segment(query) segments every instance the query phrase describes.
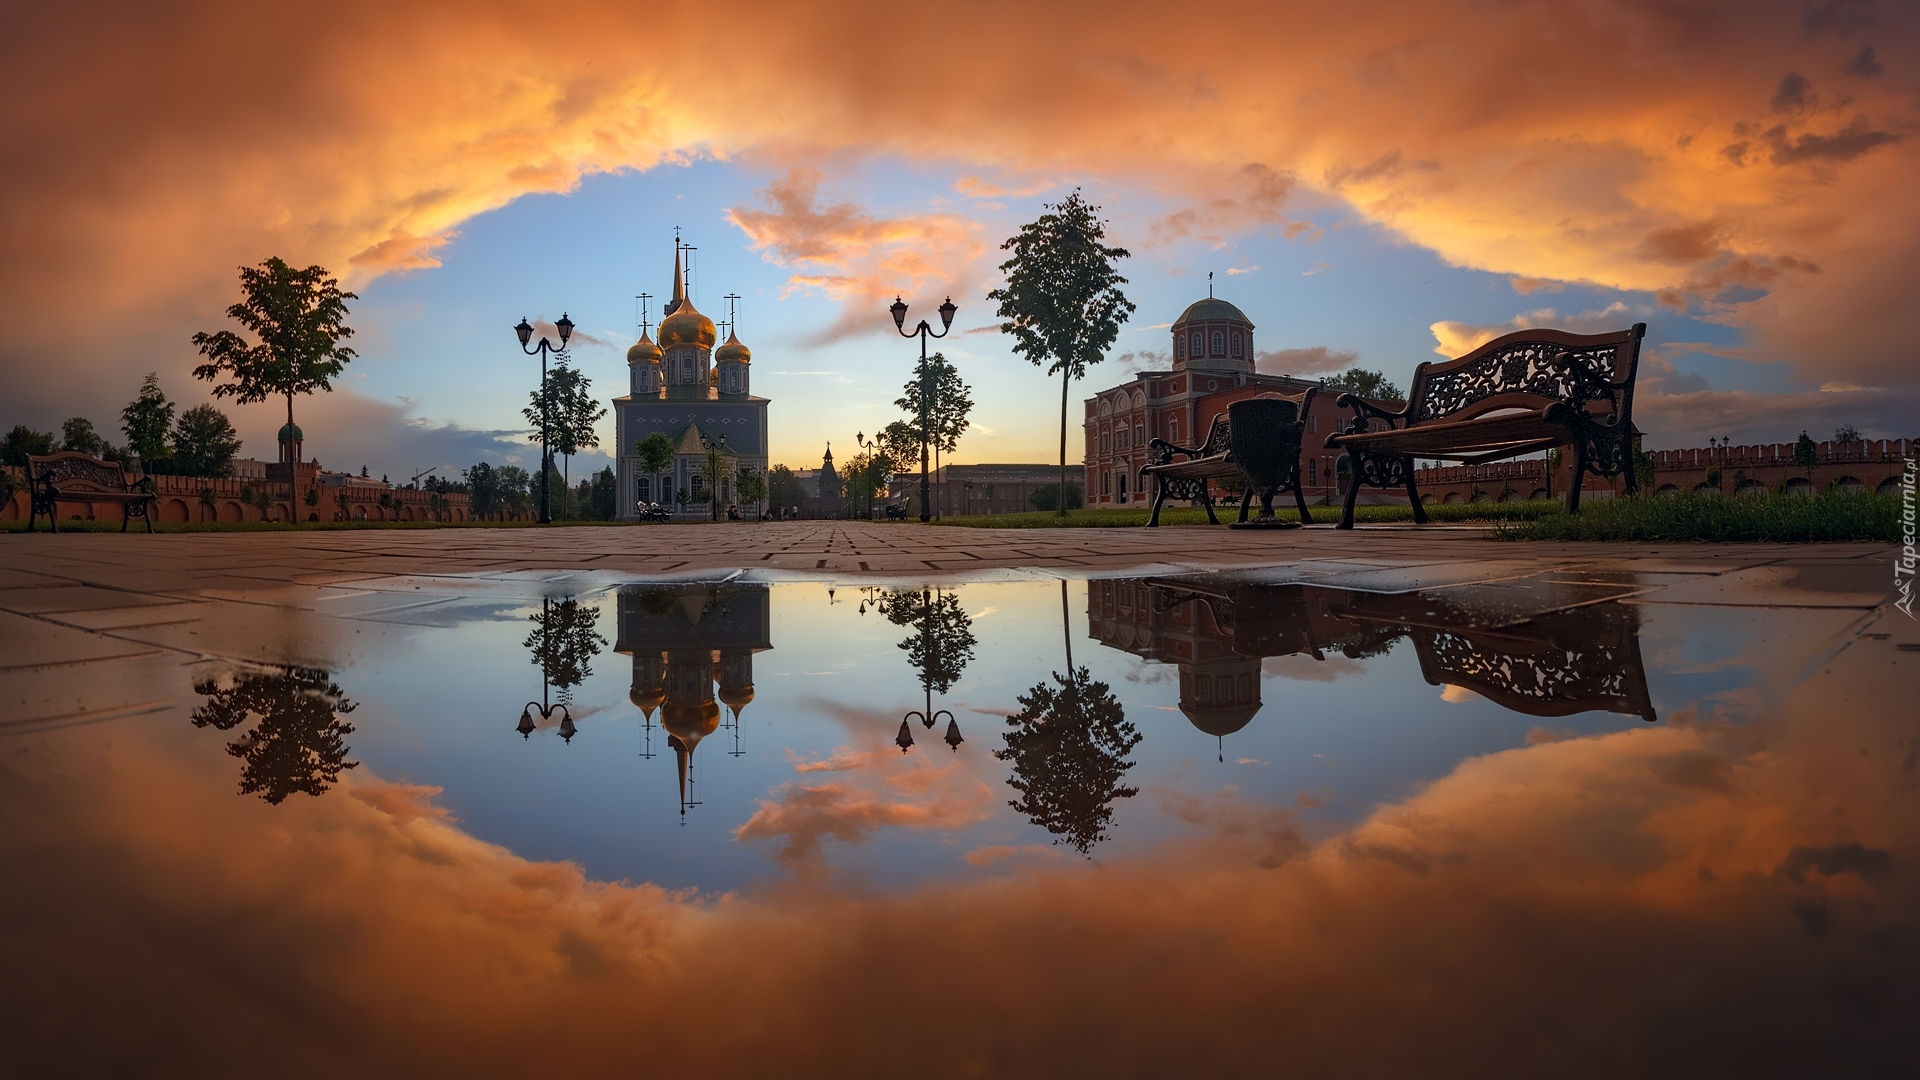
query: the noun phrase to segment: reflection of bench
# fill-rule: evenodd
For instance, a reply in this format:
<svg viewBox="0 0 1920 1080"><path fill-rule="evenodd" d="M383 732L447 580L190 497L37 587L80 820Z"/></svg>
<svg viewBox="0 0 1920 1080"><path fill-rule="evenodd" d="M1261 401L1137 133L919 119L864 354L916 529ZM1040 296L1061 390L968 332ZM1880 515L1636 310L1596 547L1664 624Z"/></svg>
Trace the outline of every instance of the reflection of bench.
<svg viewBox="0 0 1920 1080"><path fill-rule="evenodd" d="M1325 447L1347 451L1352 466L1340 528L1351 528L1359 486L1406 487L1417 523L1427 521L1414 481L1414 458L1476 464L1569 445L1573 453L1573 474L1567 502L1569 513L1577 512L1584 474L1624 475L1627 494L1634 494L1632 398L1637 359L1646 324L1635 324L1631 329L1603 335L1578 335L1550 329L1523 330L1496 339L1455 360L1439 364L1422 363L1415 371L1406 406L1396 413L1344 392L1336 403L1355 412L1345 431L1328 436Z"/></svg>
<svg viewBox="0 0 1920 1080"><path fill-rule="evenodd" d="M1442 594L1353 594L1341 615L1365 624L1395 625L1413 639L1427 683L1463 687L1508 709L1533 716L1563 716L1591 709L1638 716L1650 723L1658 719L1649 694L1639 647L1636 609L1632 605L1608 602L1543 613L1518 623L1493 629L1475 628L1467 610L1456 610Z"/></svg>
<svg viewBox="0 0 1920 1080"><path fill-rule="evenodd" d="M1170 497L1201 501L1212 524L1220 523L1214 513L1210 481L1240 480L1244 485L1238 522L1246 523L1253 496L1260 495L1262 523L1273 520L1272 501L1277 494L1292 490L1303 524L1312 522L1300 485L1299 457L1306 413L1319 387L1310 387L1299 396L1267 395L1230 404L1228 416L1215 418L1203 444L1187 448L1156 437L1148 443L1152 461L1141 473L1155 480L1155 493L1148 525L1156 528L1163 503Z"/></svg>
<svg viewBox="0 0 1920 1080"><path fill-rule="evenodd" d="M143 476L132 480L122 471L121 466L83 453L68 451L46 456L28 456L30 507L29 531L33 531L39 514L47 514L54 533L58 531L57 503L62 502L117 502L122 508L124 533L132 516L142 517L148 532L152 532L152 509L154 498L151 481Z"/></svg>

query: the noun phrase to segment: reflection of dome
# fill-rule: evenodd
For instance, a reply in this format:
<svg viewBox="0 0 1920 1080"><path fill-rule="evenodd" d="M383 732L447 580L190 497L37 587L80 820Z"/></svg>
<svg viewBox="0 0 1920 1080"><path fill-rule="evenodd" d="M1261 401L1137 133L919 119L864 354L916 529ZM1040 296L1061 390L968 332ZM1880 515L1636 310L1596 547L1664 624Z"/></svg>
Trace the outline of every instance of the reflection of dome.
<svg viewBox="0 0 1920 1080"><path fill-rule="evenodd" d="M643 333L640 339L627 351L627 361L629 365L640 363L660 363L663 354L661 348Z"/></svg>
<svg viewBox="0 0 1920 1080"><path fill-rule="evenodd" d="M687 345L693 345L703 349L711 349L717 340L717 331L714 322L695 309L690 300L682 300L679 308L660 323L660 344L663 349Z"/></svg>
<svg viewBox="0 0 1920 1080"><path fill-rule="evenodd" d="M636 687L630 690L630 702L650 715L656 709L665 701L665 692L661 687L656 686L643 689Z"/></svg>
<svg viewBox="0 0 1920 1080"><path fill-rule="evenodd" d="M1236 732L1248 724L1261 708L1260 702L1244 705L1213 705L1203 706L1183 702L1180 709L1197 730L1219 737Z"/></svg>
<svg viewBox="0 0 1920 1080"><path fill-rule="evenodd" d="M1234 305L1224 300L1210 297L1194 303L1187 308L1175 322L1175 326L1191 322L1226 321L1238 322L1251 326L1250 320Z"/></svg>
<svg viewBox="0 0 1920 1080"><path fill-rule="evenodd" d="M756 692L751 684L743 687L722 687L718 696L721 702L734 709L737 714L740 709L754 700Z"/></svg>
<svg viewBox="0 0 1920 1080"><path fill-rule="evenodd" d="M716 363L736 362L743 363L750 363L751 359L750 349L738 341L737 334L730 332L729 339L713 353L713 358Z"/></svg>
<svg viewBox="0 0 1920 1080"><path fill-rule="evenodd" d="M710 699L703 701L685 703L670 701L665 702L660 717L662 727L691 747L718 728L720 720L719 702Z"/></svg>
<svg viewBox="0 0 1920 1080"><path fill-rule="evenodd" d="M303 441L303 434L297 426L290 423L282 426L279 430L276 441L282 443Z"/></svg>

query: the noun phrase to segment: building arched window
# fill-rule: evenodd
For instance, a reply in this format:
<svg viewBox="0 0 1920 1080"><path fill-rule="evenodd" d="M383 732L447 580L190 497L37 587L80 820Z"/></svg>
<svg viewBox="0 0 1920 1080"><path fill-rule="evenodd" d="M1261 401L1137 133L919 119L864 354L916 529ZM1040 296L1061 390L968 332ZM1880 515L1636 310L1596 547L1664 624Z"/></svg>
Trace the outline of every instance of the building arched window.
<svg viewBox="0 0 1920 1080"><path fill-rule="evenodd" d="M1178 443L1180 435L1180 424L1178 416L1171 416L1168 421L1167 428L1169 441Z"/></svg>
<svg viewBox="0 0 1920 1080"><path fill-rule="evenodd" d="M1242 356L1242 335L1240 331L1236 330L1231 333L1231 356L1237 358Z"/></svg>
<svg viewBox="0 0 1920 1080"><path fill-rule="evenodd" d="M1215 331L1211 335L1212 339L1211 343L1213 356L1225 356L1225 336L1223 332L1219 331Z"/></svg>
<svg viewBox="0 0 1920 1080"><path fill-rule="evenodd" d="M1174 344L1175 356L1176 359L1184 359L1186 356L1185 342L1183 337L1176 336Z"/></svg>
<svg viewBox="0 0 1920 1080"><path fill-rule="evenodd" d="M1190 335L1190 347L1191 355L1197 357L1203 355L1204 351L1204 337L1201 331L1195 330Z"/></svg>

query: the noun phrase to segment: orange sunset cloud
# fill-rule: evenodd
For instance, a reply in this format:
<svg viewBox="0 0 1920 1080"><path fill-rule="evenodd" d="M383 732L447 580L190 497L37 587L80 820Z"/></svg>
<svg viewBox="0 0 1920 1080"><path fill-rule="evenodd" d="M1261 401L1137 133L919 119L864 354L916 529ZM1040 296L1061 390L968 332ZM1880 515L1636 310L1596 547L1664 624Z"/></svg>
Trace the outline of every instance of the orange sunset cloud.
<svg viewBox="0 0 1920 1080"><path fill-rule="evenodd" d="M1167 11L1159 5L700 5L343 3L319 12L205 1L120 7L44 6L16 17L1 134L23 153L0 182L1 284L16 349L67 336L118 342L165 310L216 308L237 265L270 250L344 269L351 281L435 264L434 248L473 215L533 192L568 191L582 175L708 156L793 164L766 209L740 208L733 219L767 256L795 269L795 284L853 298L950 274L932 269L979 253L981 241L958 216L893 222L849 205L816 202L809 168L849 155L953 163L965 194L1021 188L976 177L1100 177L1156 190L1179 205L1136 242L1282 222L1302 193L1338 201L1452 262L1540 284L1586 280L1700 306L1748 330L1747 355L1791 361L1820 381L1881 385L1908 372L1906 282L1920 266L1920 208L1909 192L1915 162L1917 10L1890 3L1709 3L1240 5L1210 7L1206 22L1234 29L1218 48L1193 49L1168 36ZM720 68L676 56L681 42L710 42ZM1715 299L1732 287L1770 292L1735 311ZM46 315L84 305L93 317L79 331Z"/></svg>

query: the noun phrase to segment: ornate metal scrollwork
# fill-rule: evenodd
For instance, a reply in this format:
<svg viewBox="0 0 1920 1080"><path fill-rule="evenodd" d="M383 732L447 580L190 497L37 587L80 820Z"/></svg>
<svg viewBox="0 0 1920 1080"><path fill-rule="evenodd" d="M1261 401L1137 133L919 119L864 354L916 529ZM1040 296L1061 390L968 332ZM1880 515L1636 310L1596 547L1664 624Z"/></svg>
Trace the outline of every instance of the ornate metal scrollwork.
<svg viewBox="0 0 1920 1080"><path fill-rule="evenodd" d="M1417 422L1452 415L1480 401L1503 394L1525 393L1572 402L1609 400L1617 410L1620 404L1611 383L1620 346L1612 344L1575 350L1549 342L1520 342L1491 353L1457 370L1428 374L1412 420Z"/></svg>

